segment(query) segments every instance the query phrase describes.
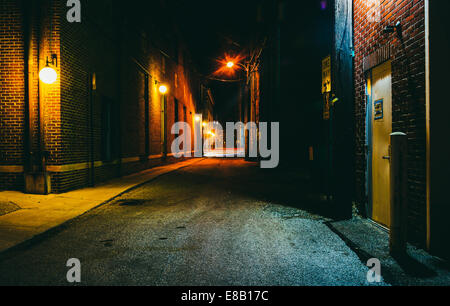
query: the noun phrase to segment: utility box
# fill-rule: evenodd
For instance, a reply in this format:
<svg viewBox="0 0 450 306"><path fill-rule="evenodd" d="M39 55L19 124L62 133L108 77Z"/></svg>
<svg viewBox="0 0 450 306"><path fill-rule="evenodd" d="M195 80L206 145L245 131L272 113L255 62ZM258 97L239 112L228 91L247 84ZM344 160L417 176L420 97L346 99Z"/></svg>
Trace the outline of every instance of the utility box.
<svg viewBox="0 0 450 306"><path fill-rule="evenodd" d="M30 194L43 195L47 195L51 193L51 176L47 173L38 172L36 173L26 173L25 176L25 193Z"/></svg>

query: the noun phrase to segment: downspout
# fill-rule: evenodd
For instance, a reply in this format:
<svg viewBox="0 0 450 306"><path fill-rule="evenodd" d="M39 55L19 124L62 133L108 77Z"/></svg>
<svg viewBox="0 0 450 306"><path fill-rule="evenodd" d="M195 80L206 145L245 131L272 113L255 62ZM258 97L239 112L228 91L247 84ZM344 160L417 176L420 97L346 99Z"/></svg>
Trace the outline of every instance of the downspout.
<svg viewBox="0 0 450 306"><path fill-rule="evenodd" d="M35 157L38 162L39 160L37 172L43 173L45 177L48 154L45 153L46 149L45 140L45 121L43 99L45 96L45 90L43 94L41 91L46 89L41 87L38 81L38 96L37 100L38 112L38 141L39 139L38 147L38 151ZM37 70L40 71L41 41L42 36L44 32L43 17L40 7L36 5L36 9L39 10L39 14L37 16L38 23L39 25L39 29L36 35L37 37ZM44 193L46 194L48 189L47 182L44 178ZM52 18L51 14L49 18Z"/></svg>
<svg viewBox="0 0 450 306"><path fill-rule="evenodd" d="M116 147L117 151L116 158L118 159L117 176L121 177L123 172L122 169L123 168L122 161L123 150L122 146L123 142L122 137L122 114L121 109L123 100L122 95L122 58L123 54L122 50L122 46L123 24L124 24L122 15L119 15L116 30L117 35L116 39L117 47L117 69L117 96L118 98L116 106L116 112L115 119L117 123L116 131L117 135L117 142Z"/></svg>
<svg viewBox="0 0 450 306"><path fill-rule="evenodd" d="M89 146L90 150L89 155L89 163L90 175L89 181L90 187L95 187L95 161L94 144L95 146L94 137L94 105L93 107L94 99L93 95L94 87L93 89L94 75L91 73L89 73L88 80L88 92L89 114L89 141L90 145Z"/></svg>
<svg viewBox="0 0 450 306"><path fill-rule="evenodd" d="M30 53L31 46L32 20L32 16L29 5L29 1L23 0L22 1L23 20L22 27L23 25L24 47L24 90L25 112L25 136L26 140L24 143L24 172L27 173L33 171L32 149L33 139L32 127L33 117L32 119L33 110L31 100L30 87L30 67L29 63L31 59L31 51ZM32 7L34 3L32 0Z"/></svg>
<svg viewBox="0 0 450 306"><path fill-rule="evenodd" d="M145 150L146 158L147 160L150 155L150 148L150 126L149 128L150 122L150 97L149 78L149 74L145 73L145 84L144 88L145 112Z"/></svg>
<svg viewBox="0 0 450 306"><path fill-rule="evenodd" d="M429 14L430 13L429 0L425 0L425 66L426 74L425 78L426 82L426 167L427 171L426 178L426 190L427 212L427 248L429 252L431 249L431 193L431 161L430 156L431 152L430 115L430 43L429 39L430 37Z"/></svg>

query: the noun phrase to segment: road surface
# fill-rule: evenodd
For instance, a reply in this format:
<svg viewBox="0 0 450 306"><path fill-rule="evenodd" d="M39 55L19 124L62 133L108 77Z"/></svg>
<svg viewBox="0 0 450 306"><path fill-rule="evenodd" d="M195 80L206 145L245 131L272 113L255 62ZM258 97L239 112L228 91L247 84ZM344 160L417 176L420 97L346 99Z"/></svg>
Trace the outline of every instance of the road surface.
<svg viewBox="0 0 450 306"><path fill-rule="evenodd" d="M280 286L315 285L368 285L367 278L368 269L337 235L324 224L325 218L315 213L321 209L307 203L306 195L308 187L303 177L294 171L260 170L256 164L232 159L208 159L161 177L71 222L55 233L28 246L0 258L0 285L68 285L66 261L71 258L78 258L81 263L82 285L220 285Z"/></svg>

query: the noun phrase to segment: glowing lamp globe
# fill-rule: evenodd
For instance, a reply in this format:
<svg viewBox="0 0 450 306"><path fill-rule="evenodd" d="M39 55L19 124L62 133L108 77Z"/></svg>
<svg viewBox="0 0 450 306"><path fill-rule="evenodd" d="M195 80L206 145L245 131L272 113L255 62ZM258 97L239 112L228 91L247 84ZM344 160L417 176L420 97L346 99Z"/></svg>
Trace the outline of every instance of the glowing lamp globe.
<svg viewBox="0 0 450 306"><path fill-rule="evenodd" d="M232 68L233 68L235 64L233 63L235 62L231 62L231 61L227 63L227 67L231 69Z"/></svg>
<svg viewBox="0 0 450 306"><path fill-rule="evenodd" d="M46 84L53 84L57 79L57 73L54 69L49 67L46 67L42 69L39 74L39 77L42 82Z"/></svg>
<svg viewBox="0 0 450 306"><path fill-rule="evenodd" d="M162 84L159 88L159 92L162 94L166 94L168 91L168 90L167 86L163 85Z"/></svg>

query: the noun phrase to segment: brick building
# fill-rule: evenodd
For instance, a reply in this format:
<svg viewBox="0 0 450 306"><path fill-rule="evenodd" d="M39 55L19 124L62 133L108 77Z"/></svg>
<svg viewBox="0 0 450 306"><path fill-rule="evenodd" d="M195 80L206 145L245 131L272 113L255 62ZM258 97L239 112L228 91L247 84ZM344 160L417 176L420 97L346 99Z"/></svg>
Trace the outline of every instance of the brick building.
<svg viewBox="0 0 450 306"><path fill-rule="evenodd" d="M51 192L57 193L92 185L105 180L143 170L164 162L171 161L170 146L176 135L171 135L171 127L175 121L184 121L193 124L197 106L201 106L200 91L200 80L189 61L189 54L184 45L164 1L153 1L149 3L123 4L110 0L81 1L81 22L70 23L66 16L69 8L63 0L36 0L30 1L0 0L0 90L1 94L0 117L0 190L13 190L35 189L45 193L51 186ZM45 84L39 80L39 71L47 65L57 71L57 81L52 84ZM167 94L161 94L159 89L162 84L168 88Z"/></svg>
<svg viewBox="0 0 450 306"><path fill-rule="evenodd" d="M408 240L420 246L433 248L431 241L435 241L435 250L449 248L440 245L449 229L437 216L437 212L443 213L448 212L448 204L446 199L444 208L443 197L430 196L442 186L441 182L434 180L434 185L429 184L436 172L430 172L430 164L434 163L430 155L430 126L438 126L439 116L430 117L430 109L438 110L442 102L438 97L438 87L434 87L434 99L430 94L430 90L437 79L437 69L430 69L430 58L448 68L448 59L438 58L438 49L447 34L441 31L442 27L448 31L448 23L438 12L449 8L448 2L407 0L406 1L354 0L354 39L355 57L354 61L356 134L356 200L361 211L380 224L389 227L391 222L389 214L389 197L390 193L389 178L390 132L405 132L408 137ZM448 161L438 160L437 156L435 165L448 166ZM445 122L441 119L439 125ZM435 27L429 27L434 23Z"/></svg>
<svg viewBox="0 0 450 306"><path fill-rule="evenodd" d="M214 111L215 106L215 102L211 89L203 85L201 87L202 104L198 113L201 113L203 121L206 122L213 122L216 118L215 109Z"/></svg>

